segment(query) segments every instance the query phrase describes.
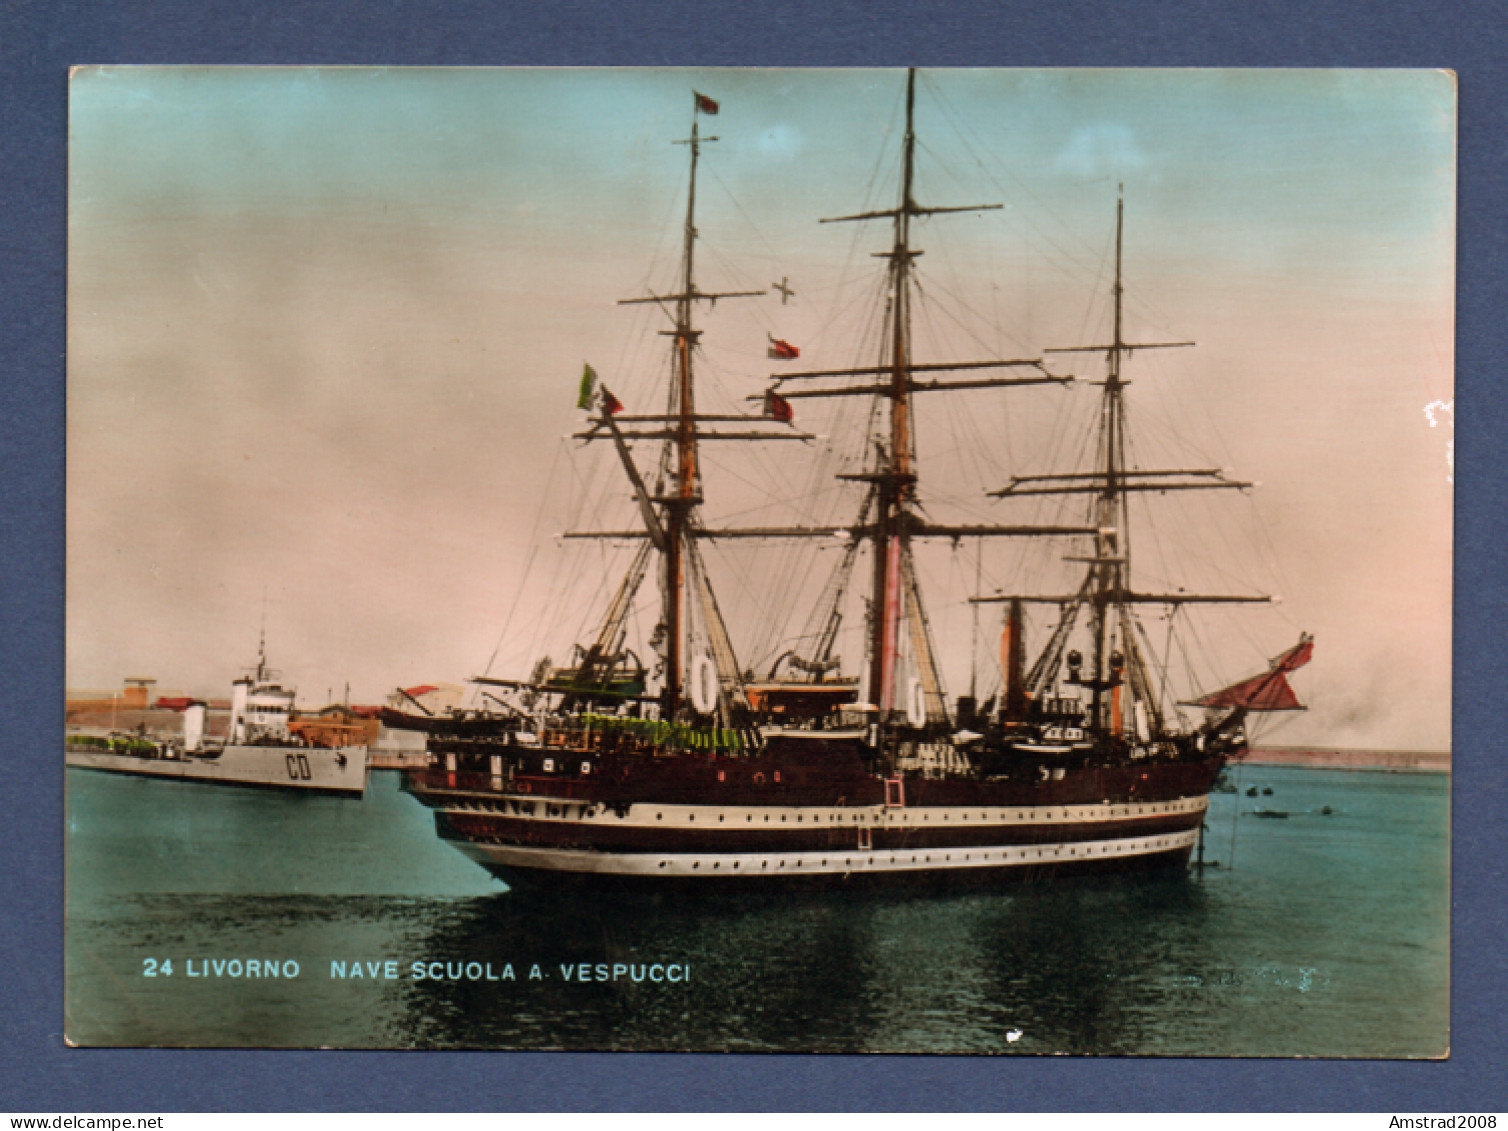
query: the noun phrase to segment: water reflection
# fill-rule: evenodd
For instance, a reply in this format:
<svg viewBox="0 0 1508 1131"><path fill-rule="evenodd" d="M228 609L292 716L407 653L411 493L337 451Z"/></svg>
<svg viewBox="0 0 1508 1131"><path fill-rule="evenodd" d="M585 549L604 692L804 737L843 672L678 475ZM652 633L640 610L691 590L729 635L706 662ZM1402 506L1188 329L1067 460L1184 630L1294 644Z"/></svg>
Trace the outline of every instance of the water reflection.
<svg viewBox="0 0 1508 1131"><path fill-rule="evenodd" d="M1202 921L1207 904L1196 881L1177 875L1125 881L1094 879L934 899L887 893L704 899L688 902L608 896L517 894L453 903L419 948L457 973L490 969L499 980L426 979L405 985L401 1028L413 1043L446 1047L838 1051L1113 1052L1146 1047L1146 1027L1164 1010L1169 968L1196 969L1208 964ZM685 966L689 981L654 983L644 976L653 964ZM581 963L593 981L579 981Z"/></svg>

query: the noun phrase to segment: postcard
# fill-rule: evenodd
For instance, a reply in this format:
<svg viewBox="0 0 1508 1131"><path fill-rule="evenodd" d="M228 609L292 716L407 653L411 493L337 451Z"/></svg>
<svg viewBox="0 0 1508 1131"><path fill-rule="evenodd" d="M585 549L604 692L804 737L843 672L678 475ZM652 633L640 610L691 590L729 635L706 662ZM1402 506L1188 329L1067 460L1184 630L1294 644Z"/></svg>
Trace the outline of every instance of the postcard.
<svg viewBox="0 0 1508 1131"><path fill-rule="evenodd" d="M1456 87L1452 74L1426 71L434 69L93 66L72 73L69 140L65 1038L77 1046L1387 1057L1448 1055Z"/></svg>

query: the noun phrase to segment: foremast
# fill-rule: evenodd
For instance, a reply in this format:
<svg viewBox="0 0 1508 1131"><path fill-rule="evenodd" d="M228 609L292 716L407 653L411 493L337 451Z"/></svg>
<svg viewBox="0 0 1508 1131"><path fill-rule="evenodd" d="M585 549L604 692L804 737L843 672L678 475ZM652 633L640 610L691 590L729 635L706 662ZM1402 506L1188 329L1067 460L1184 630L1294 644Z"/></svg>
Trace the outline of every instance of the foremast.
<svg viewBox="0 0 1508 1131"><path fill-rule="evenodd" d="M699 509L703 501L699 451L700 441L806 437L788 428L772 437L766 432L703 431L700 425L711 422L767 422L764 417L701 415L696 410L695 361L702 331L695 323L697 303L761 295L766 291L703 292L696 285L696 189L701 146L719 138L700 134L701 116L718 114L718 103L695 91L691 136L676 143L689 146L689 182L677 292L619 300L621 305L655 303L670 316L671 328L659 332L672 339L671 381L664 415L617 416L622 406L602 387L597 418L577 439L614 441L639 503L645 529L635 532L603 531L567 534L571 537L647 537L660 556L661 619L655 634L661 642L664 668L660 705L662 718L672 718L685 706L692 593L702 610L704 626L719 679L719 702L723 687L738 680L737 663L695 542L701 527ZM635 439L664 441L658 475L653 485L645 483L627 447ZM710 714L704 702L697 710Z"/></svg>
<svg viewBox="0 0 1508 1131"><path fill-rule="evenodd" d="M694 305L698 298L694 282L696 177L700 152L699 123L702 106L700 96L694 96L693 126L688 144L690 165L687 209L684 227L680 293L675 296L674 327L670 332L674 349L674 376L667 413L674 418L674 453L676 472L671 478L672 489L659 499L664 509L663 590L663 624L665 628L665 680L661 707L665 717L673 717L680 705L682 689L686 567L686 531L693 512L701 500L694 393L693 353L701 332L693 324Z"/></svg>

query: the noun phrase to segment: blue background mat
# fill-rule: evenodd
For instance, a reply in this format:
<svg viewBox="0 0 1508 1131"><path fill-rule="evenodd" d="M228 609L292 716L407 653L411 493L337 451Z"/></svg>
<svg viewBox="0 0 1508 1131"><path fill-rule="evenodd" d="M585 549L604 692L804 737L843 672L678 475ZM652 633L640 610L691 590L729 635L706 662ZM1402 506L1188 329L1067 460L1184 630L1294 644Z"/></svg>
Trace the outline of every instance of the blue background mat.
<svg viewBox="0 0 1508 1131"><path fill-rule="evenodd" d="M1118 6L1084 0L1029 4L851 2L758 4L712 0L645 5L579 0L542 4L192 0L81 3L9 1L0 7L0 287L0 461L0 520L5 558L0 798L5 843L0 902L0 1109L51 1113L225 1110L833 1109L842 1110L1366 1110L1443 1113L1508 1109L1503 1079L1505 790L1502 739L1504 590L1498 548L1504 545L1503 399L1492 397L1508 348L1508 193L1508 38L1501 4L1253 0L1239 8L1200 0ZM77 1051L62 1046L62 775L60 766L63 602L66 68L81 63L747 65L1450 67L1460 74L1460 187L1458 339L1453 1056L1441 1063L636 1055Z"/></svg>

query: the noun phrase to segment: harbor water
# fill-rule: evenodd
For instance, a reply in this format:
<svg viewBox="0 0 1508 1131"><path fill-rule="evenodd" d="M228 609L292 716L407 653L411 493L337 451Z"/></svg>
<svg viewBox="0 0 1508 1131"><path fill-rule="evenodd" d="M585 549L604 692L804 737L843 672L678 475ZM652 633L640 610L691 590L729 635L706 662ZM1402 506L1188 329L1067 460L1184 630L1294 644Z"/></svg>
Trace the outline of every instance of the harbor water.
<svg viewBox="0 0 1508 1131"><path fill-rule="evenodd" d="M434 835L431 814L400 790L398 773L375 771L364 800L301 796L67 769L65 1036L80 1046L411 1048L1428 1057L1448 1051L1449 775L1247 766L1232 772L1239 791L1212 797L1202 868L1174 874L1061 880L966 894L832 892L800 895L615 897L511 892Z"/></svg>

